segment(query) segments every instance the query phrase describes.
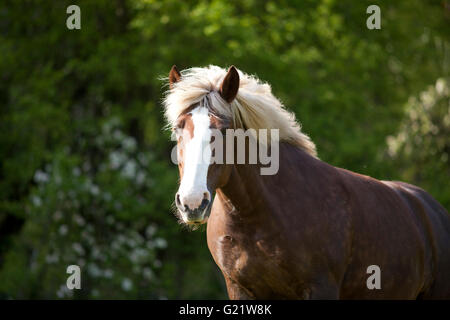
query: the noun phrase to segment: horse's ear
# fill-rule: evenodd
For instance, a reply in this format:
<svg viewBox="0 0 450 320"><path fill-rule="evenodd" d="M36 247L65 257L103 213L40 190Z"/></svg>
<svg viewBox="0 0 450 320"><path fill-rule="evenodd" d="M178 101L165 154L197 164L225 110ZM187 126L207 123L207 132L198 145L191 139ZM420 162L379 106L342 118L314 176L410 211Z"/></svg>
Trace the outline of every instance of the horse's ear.
<svg viewBox="0 0 450 320"><path fill-rule="evenodd" d="M171 90L173 88L173 84L177 82L181 79L181 75L176 66L177 65L173 65L170 71L169 76L169 82Z"/></svg>
<svg viewBox="0 0 450 320"><path fill-rule="evenodd" d="M219 91L223 99L229 103L231 103L235 98L237 94L239 87L239 75L237 69L233 66L231 66L228 71L222 83Z"/></svg>

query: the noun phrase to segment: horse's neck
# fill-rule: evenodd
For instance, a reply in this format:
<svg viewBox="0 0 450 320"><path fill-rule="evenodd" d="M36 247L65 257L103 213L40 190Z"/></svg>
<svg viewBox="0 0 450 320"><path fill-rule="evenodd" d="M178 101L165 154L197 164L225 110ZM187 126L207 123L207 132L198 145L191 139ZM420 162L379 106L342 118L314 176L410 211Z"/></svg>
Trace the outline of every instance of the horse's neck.
<svg viewBox="0 0 450 320"><path fill-rule="evenodd" d="M280 144L279 165L279 172L275 175L261 175L260 167L256 165L236 165L234 166L228 182L224 187L218 190L217 194L222 202L226 212L222 213L237 211L238 219L242 221L246 219L270 218L271 208L281 201L282 193L288 187L300 188L304 172L314 166L315 159L309 155L293 146L282 143Z"/></svg>
<svg viewBox="0 0 450 320"><path fill-rule="evenodd" d="M264 186L258 173L258 168L253 165L248 166L240 165L235 165L232 170L228 183L218 191L218 195L225 204L228 209L235 210L245 214L251 214L264 199L264 195L262 192ZM257 195L261 195L258 200Z"/></svg>

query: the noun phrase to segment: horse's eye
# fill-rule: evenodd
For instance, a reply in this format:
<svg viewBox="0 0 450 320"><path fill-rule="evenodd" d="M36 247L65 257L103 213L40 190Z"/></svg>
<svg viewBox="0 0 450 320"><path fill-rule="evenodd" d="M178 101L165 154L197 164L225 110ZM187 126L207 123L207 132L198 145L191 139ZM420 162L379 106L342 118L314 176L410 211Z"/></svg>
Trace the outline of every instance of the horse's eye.
<svg viewBox="0 0 450 320"><path fill-rule="evenodd" d="M184 119L180 121L179 121L176 126L177 129L183 129L185 125L185 121Z"/></svg>

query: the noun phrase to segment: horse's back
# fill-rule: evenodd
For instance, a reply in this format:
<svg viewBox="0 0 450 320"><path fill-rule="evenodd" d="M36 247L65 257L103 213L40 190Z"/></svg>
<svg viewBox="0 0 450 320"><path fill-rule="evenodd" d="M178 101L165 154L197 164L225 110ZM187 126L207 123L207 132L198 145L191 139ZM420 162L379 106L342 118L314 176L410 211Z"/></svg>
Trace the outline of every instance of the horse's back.
<svg viewBox="0 0 450 320"><path fill-rule="evenodd" d="M450 298L450 215L432 196L422 189L416 186L402 182L394 181L381 181L385 184L394 189L410 208L414 215L419 221L419 226L423 231L426 236L426 240L431 248L432 260L431 271L432 269L432 277L431 282L428 287L424 288L421 297L434 299L445 298Z"/></svg>

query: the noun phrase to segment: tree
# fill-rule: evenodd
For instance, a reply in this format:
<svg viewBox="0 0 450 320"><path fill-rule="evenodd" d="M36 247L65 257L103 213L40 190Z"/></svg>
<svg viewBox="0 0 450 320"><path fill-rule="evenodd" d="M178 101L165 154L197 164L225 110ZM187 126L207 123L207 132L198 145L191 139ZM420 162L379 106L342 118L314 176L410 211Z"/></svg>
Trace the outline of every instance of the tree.
<svg viewBox="0 0 450 320"><path fill-rule="evenodd" d="M450 163L449 159L450 149L450 79L439 78L434 85L430 86L417 97L412 97L408 100L405 110L405 117L397 134L387 138L388 149L387 156L397 162L397 167L400 171L403 180L416 184L431 192L437 199L441 199L441 203L445 208L450 208L450 188L449 184L450 178Z"/></svg>

